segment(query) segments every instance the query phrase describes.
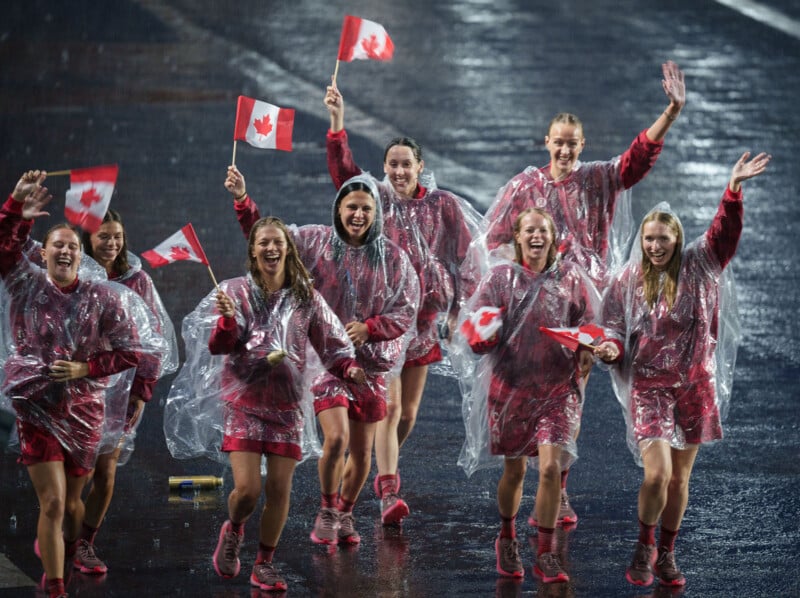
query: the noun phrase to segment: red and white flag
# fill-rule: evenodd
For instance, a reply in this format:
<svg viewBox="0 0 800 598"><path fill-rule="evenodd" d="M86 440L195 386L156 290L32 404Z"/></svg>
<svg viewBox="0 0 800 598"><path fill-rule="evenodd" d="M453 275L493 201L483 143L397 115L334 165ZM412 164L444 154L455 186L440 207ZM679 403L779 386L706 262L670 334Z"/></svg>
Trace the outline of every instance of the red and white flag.
<svg viewBox="0 0 800 598"><path fill-rule="evenodd" d="M286 151L292 151L292 133L295 113L294 109L281 108L262 101L239 95L237 106L234 140L243 140L255 147L267 149L276 149Z"/></svg>
<svg viewBox="0 0 800 598"><path fill-rule="evenodd" d="M539 327L540 331L563 345L572 351L576 351L580 345L592 349L596 342L605 337L603 328L592 324L588 324L577 327L565 328L555 328Z"/></svg>
<svg viewBox="0 0 800 598"><path fill-rule="evenodd" d="M142 257L154 268L178 261L192 261L201 263L208 266L209 262L199 241L191 223L189 223L153 249L142 253Z"/></svg>
<svg viewBox="0 0 800 598"><path fill-rule="evenodd" d="M500 308L488 306L484 306L479 309L468 319L463 322L460 331L471 345L492 339L502 326L502 314L505 308Z"/></svg>
<svg viewBox="0 0 800 598"><path fill-rule="evenodd" d="M65 216L70 223L80 227L84 230L93 233L99 229L110 203L118 175L118 166L116 164L87 168L70 170L70 189L66 191Z"/></svg>
<svg viewBox="0 0 800 598"><path fill-rule="evenodd" d="M394 50L394 45L384 27L375 22L348 15L344 19L339 48L338 59L347 62L357 59L367 59L385 61L391 60Z"/></svg>

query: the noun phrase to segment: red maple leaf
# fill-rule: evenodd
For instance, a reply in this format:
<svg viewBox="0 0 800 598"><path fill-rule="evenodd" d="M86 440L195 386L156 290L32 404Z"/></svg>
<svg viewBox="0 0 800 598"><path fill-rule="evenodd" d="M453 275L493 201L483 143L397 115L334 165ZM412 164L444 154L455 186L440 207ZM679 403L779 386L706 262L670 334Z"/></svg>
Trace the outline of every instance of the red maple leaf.
<svg viewBox="0 0 800 598"><path fill-rule="evenodd" d="M81 204L85 206L86 208L90 208L93 204L102 201L102 197L93 186L88 189L83 191L79 200Z"/></svg>
<svg viewBox="0 0 800 598"><path fill-rule="evenodd" d="M491 323L493 319L498 315L492 312L484 312L481 316L479 322L479 326L486 326Z"/></svg>
<svg viewBox="0 0 800 598"><path fill-rule="evenodd" d="M270 120L270 115L266 114L262 119L258 119L253 122L253 125L257 133L263 136L267 136L271 132L273 128L272 124Z"/></svg>
<svg viewBox="0 0 800 598"><path fill-rule="evenodd" d="M180 245L171 247L170 252L170 259L174 261L183 260L187 260L191 258L192 254L190 250L185 246Z"/></svg>
<svg viewBox="0 0 800 598"><path fill-rule="evenodd" d="M361 43L363 49L369 58L379 60L383 57L383 54L380 42L378 38L375 34L371 34L368 38L363 39Z"/></svg>

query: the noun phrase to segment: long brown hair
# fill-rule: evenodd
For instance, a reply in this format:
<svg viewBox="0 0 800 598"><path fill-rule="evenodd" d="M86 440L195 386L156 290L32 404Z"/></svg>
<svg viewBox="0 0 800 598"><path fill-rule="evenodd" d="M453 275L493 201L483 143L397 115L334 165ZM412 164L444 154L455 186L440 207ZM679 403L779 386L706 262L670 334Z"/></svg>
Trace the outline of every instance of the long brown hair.
<svg viewBox="0 0 800 598"><path fill-rule="evenodd" d="M642 245L642 260L641 264L642 270L644 299L652 310L658 300L660 293L671 310L676 298L679 271L681 264L681 258L683 243L683 234L682 229L676 217L671 213L655 211L646 216L643 220L640 229L640 241ZM656 222L666 226L676 235L676 242L674 252L667 266L663 271L656 269L644 251L643 242L643 230L645 225L651 222ZM665 274L662 284L662 272Z"/></svg>
<svg viewBox="0 0 800 598"><path fill-rule="evenodd" d="M112 264L112 269L117 275L121 275L127 272L131 267L127 258L128 251L127 240L127 236L123 222L119 213L112 209L108 209L101 223L112 222L118 222L122 228L123 240L121 248L119 253ZM82 239L85 254L94 259L94 256L91 241L91 233L84 231L82 235Z"/></svg>
<svg viewBox="0 0 800 598"><path fill-rule="evenodd" d="M257 261L254 256L254 247L257 231L266 226L273 226L281 230L286 240L287 252L285 264L285 270L286 284L297 298L304 302L310 299L312 286L310 274L300 259L297 247L285 224L279 218L270 216L259 219L253 226L249 234L248 245L247 269L262 290L267 291L263 283Z"/></svg>
<svg viewBox="0 0 800 598"><path fill-rule="evenodd" d="M515 260L518 264L523 264L522 251L520 246L516 239L516 235L521 231L521 223L525 216L533 213L542 216L546 221L550 230L552 241L548 254L545 269L550 268L556 259L558 250L556 236L556 230L554 221L552 217L547 211L537 208L532 207L524 210L519 214L515 220L513 228L515 240L514 242Z"/></svg>

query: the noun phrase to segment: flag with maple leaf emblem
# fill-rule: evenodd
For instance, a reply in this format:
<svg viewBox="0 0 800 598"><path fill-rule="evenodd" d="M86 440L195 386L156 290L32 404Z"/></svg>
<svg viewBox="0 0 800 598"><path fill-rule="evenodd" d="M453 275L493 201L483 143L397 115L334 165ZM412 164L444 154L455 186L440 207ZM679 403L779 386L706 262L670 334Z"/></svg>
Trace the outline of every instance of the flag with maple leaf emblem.
<svg viewBox="0 0 800 598"><path fill-rule="evenodd" d="M286 151L292 151L292 135L295 111L293 109L281 108L265 102L244 96L239 96L237 106L234 140L242 140L255 147L267 149L276 149Z"/></svg>
<svg viewBox="0 0 800 598"><path fill-rule="evenodd" d="M505 308L500 308L489 306L483 306L470 316L471 317L463 322L460 329L462 333L470 345L491 340L502 326L502 314Z"/></svg>
<svg viewBox="0 0 800 598"><path fill-rule="evenodd" d="M153 249L142 253L142 257L154 268L178 261L192 261L210 265L191 223L189 223Z"/></svg>
<svg viewBox="0 0 800 598"><path fill-rule="evenodd" d="M118 166L117 164L70 170L70 189L66 191L65 214L67 221L91 233L96 232L100 227L111 200L118 174Z"/></svg>
<svg viewBox="0 0 800 598"><path fill-rule="evenodd" d="M603 328L592 324L588 324L577 327L565 328L558 328L538 327L541 332L557 341L572 351L576 351L580 345L588 348L592 348L597 342L606 337Z"/></svg>
<svg viewBox="0 0 800 598"><path fill-rule="evenodd" d="M378 23L357 17L346 15L344 19L339 48L338 59L347 62L357 59L366 60L366 59L384 61L391 60L394 50L394 45L384 27Z"/></svg>

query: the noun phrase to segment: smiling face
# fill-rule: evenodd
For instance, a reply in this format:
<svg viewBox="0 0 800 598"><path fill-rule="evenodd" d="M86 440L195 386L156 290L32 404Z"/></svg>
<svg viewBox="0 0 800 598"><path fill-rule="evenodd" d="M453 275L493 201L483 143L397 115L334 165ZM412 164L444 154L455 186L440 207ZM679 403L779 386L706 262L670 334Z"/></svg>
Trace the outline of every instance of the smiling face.
<svg viewBox="0 0 800 598"><path fill-rule="evenodd" d="M545 143L550 155L551 163L550 172L555 180L563 179L571 173L585 144L581 126L569 123L555 122L551 126L548 134L545 138Z"/></svg>
<svg viewBox="0 0 800 598"><path fill-rule="evenodd" d="M367 191L358 190L348 193L339 203L337 212L341 225L341 231L348 237L344 240L351 245L359 246L363 244L375 218L376 206L374 198Z"/></svg>
<svg viewBox="0 0 800 598"><path fill-rule="evenodd" d="M251 257L255 262L259 271L265 280L275 280L284 276L287 253L287 241L283 231L274 225L268 224L259 228L254 235L253 242L250 248Z"/></svg>
<svg viewBox="0 0 800 598"><path fill-rule="evenodd" d="M679 235L675 228L669 224L656 220L650 220L643 223L641 240L643 256L648 259L656 270L662 271L666 269L675 254L677 245L679 241Z"/></svg>
<svg viewBox="0 0 800 598"><path fill-rule="evenodd" d="M424 161L417 158L412 148L405 145L393 145L387 150L384 161L384 171L395 191L408 197L414 197L417 189L419 176L424 166Z"/></svg>
<svg viewBox="0 0 800 598"><path fill-rule="evenodd" d="M69 286L75 281L82 254L80 240L78 234L70 228L63 227L52 230L47 236L41 251L42 257L45 263L48 275L54 283L61 287Z"/></svg>
<svg viewBox="0 0 800 598"><path fill-rule="evenodd" d="M123 226L120 222L108 221L102 224L99 230L89 236L89 241L91 248L91 254L98 263L105 268L107 272L111 273L113 265L123 248L125 239Z"/></svg>
<svg viewBox="0 0 800 598"><path fill-rule="evenodd" d="M548 218L543 214L537 211L530 211L522 216L514 236L518 255L524 265L537 272L541 272L546 269L555 240L555 233L552 220Z"/></svg>

